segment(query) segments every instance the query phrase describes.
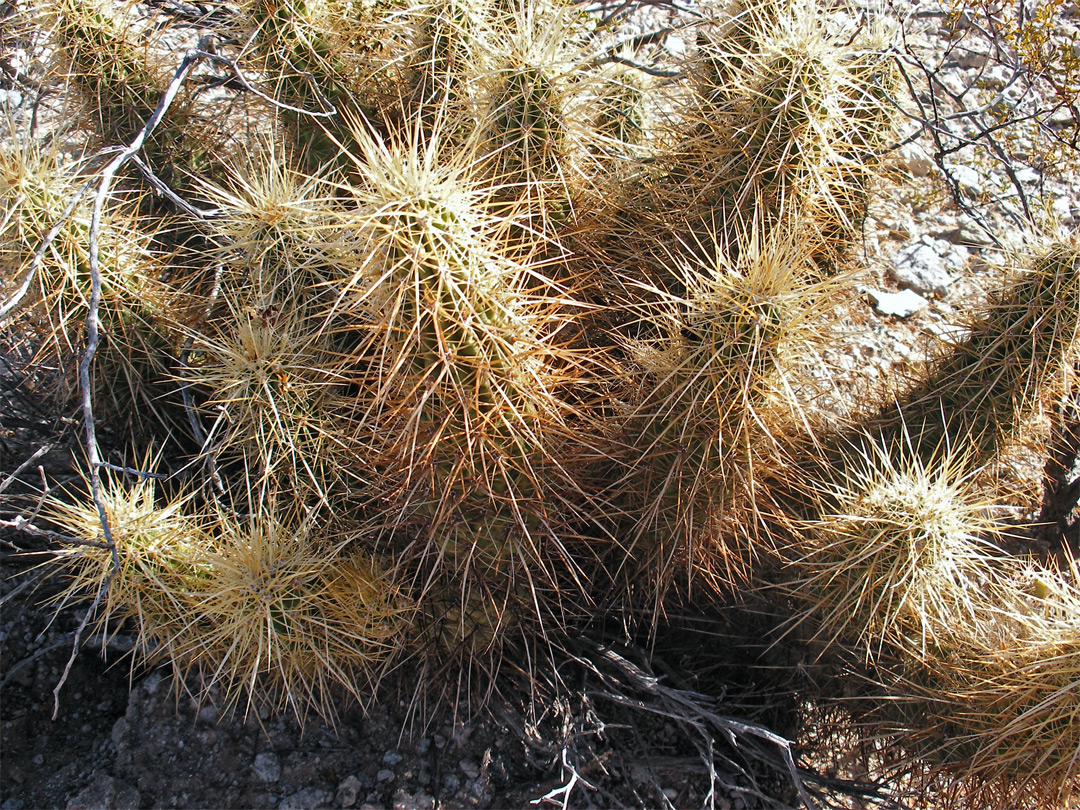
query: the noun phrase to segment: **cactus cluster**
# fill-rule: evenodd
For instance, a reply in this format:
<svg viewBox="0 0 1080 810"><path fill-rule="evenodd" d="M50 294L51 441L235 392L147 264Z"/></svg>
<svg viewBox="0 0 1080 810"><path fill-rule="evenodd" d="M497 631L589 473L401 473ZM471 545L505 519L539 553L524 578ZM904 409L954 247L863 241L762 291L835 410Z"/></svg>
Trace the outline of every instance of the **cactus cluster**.
<svg viewBox="0 0 1080 810"><path fill-rule="evenodd" d="M867 671L890 709L865 716L937 779L955 777L956 795L1010 803L1079 793L1078 574L1002 551L1002 527L985 517L987 467L1075 369L1080 311L1080 249L1060 243L1017 259L1012 278L924 368L831 424L805 405L822 387L810 369L848 282L843 262L890 132L891 67L878 32L836 33L812 0L753 0L695 21L696 44L676 58L643 39L621 43L609 23L564 0L434 0L426 3L244 0L231 19L236 38L218 47L246 79L226 116L183 92L139 159L195 205L186 211L147 197L133 174L106 203L101 238L103 344L92 377L99 418L128 430L141 474L106 473L98 505L86 494L53 499L52 522L83 542L56 555L70 579L63 600L104 593L97 616L103 628L131 619L144 657L166 660L227 700L333 714L336 692L367 702L392 668L425 668L447 700L484 692L506 660L554 656L560 640L604 616L648 637L674 606L731 603L765 590L789 609L786 632L814 645L836 671ZM2 288L10 330L35 344L70 394L89 309L87 197L64 210L96 168L18 138L3 146ZM111 5L48 0L44 7L73 98L98 111L93 142L127 142L154 110L165 82L152 47L136 47Z"/></svg>

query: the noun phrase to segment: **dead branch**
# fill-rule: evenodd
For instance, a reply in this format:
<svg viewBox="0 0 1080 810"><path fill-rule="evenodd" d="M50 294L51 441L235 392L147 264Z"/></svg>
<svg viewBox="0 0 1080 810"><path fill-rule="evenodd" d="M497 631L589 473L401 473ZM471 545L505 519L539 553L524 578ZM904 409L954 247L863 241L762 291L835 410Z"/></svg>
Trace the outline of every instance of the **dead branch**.
<svg viewBox="0 0 1080 810"><path fill-rule="evenodd" d="M101 326L99 316L102 294L102 281L99 244L102 215L105 203L110 197L117 172L135 156L170 108L188 75L202 57L199 50L187 53L181 62L154 113L136 136L102 171L93 203L88 239L91 294L86 322L87 328L87 345L79 366L79 378L85 434L85 449L90 469L91 494L113 562L112 569L85 613L76 631L71 655L53 692L54 700L53 720L59 712L59 694L66 682L79 649L82 634L120 568L120 560L101 492L101 468L105 466L101 458L96 432L91 375L93 360L99 346Z"/></svg>
<svg viewBox="0 0 1080 810"><path fill-rule="evenodd" d="M213 453L209 452L210 437L203 427L190 393L190 384L185 379L181 386L181 394L186 415L194 437L200 446L200 455L204 458L209 478L218 496L224 495L224 486L219 475ZM220 293L222 275L224 271L224 265L217 264L210 293L203 311L203 317L209 317L212 308ZM179 358L181 371L187 370L189 366L188 362L195 339L190 335L185 342Z"/></svg>
<svg viewBox="0 0 1080 810"><path fill-rule="evenodd" d="M17 515L13 520L0 519L0 528L8 528L28 535L62 543L68 545L82 546L103 549L113 548L107 543L88 541L48 529L42 529L21 515Z"/></svg>
<svg viewBox="0 0 1080 810"><path fill-rule="evenodd" d="M53 449L53 445L49 444L45 444L37 450L27 459L13 472L4 479L0 484L0 493L3 493L26 469L31 466L40 458L49 452Z"/></svg>
<svg viewBox="0 0 1080 810"><path fill-rule="evenodd" d="M0 305L0 326L4 323L26 295L43 261L49 247L79 202L93 184L89 181L72 198L52 228L48 231L39 247L35 253L22 284L5 304Z"/></svg>
<svg viewBox="0 0 1080 810"><path fill-rule="evenodd" d="M584 653L573 657L593 675L599 677L604 688L587 690L591 696L634 709L665 717L696 731L700 739L696 742L713 780L711 790L719 780L714 764L718 758L729 768L747 779L751 786L725 785L730 789L749 793L778 807L788 807L767 796L758 788L754 774L736 759L722 754L713 746L713 732L719 733L727 742L733 752L786 775L798 794L802 807L835 806L828 796L844 796L883 806L899 806L882 785L848 781L825 776L798 764L795 759L791 741L763 726L717 713L714 698L689 690L667 687L659 678L611 647L582 640Z"/></svg>
<svg viewBox="0 0 1080 810"><path fill-rule="evenodd" d="M113 562L112 568L76 630L72 653L54 690L54 719L59 709L59 694L66 682L79 648L82 634L120 568L120 560L101 493L101 468L118 469L102 460L96 434L91 373L94 357L99 347L101 326L99 316L102 294L102 279L99 248L102 215L106 202L110 199L117 174L129 161L145 166L137 154L165 116L195 66L204 61L228 68L252 93L277 106L289 111L314 117L329 117L337 114L336 108L320 94L318 99L325 109L318 111L303 110L276 101L251 84L233 61L217 54L213 35L200 39L197 48L187 53L176 70L154 112L132 141L126 146L101 170L93 200L88 240L91 293L86 321L87 344L78 368L85 436L84 441L90 473L91 494ZM45 244L39 249L22 288L0 311L0 319L17 305L28 288L48 246L63 222L90 187L89 183L69 205L60 221L46 237ZM200 220L211 214L185 204L180 206ZM169 189L169 198L184 202ZM119 468L122 472L149 475L137 471ZM159 180L154 186L161 193L165 193Z"/></svg>

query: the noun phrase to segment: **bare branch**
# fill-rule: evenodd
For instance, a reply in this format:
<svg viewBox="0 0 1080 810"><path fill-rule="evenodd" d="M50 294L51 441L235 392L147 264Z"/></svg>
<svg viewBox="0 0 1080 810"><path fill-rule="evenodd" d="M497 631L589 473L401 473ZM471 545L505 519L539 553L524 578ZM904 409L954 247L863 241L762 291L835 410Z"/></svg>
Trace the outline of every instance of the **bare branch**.
<svg viewBox="0 0 1080 810"><path fill-rule="evenodd" d="M214 489L220 495L224 494L224 487L217 469L213 453L209 451L209 437L203 427L191 396L190 383L182 381L180 388L186 415L194 437L200 446L200 452L204 459ZM203 313L203 317L209 317L213 305L219 296L224 265L218 264L215 270L213 282ZM188 362L195 339L190 335L185 341L179 360L182 371L189 368Z"/></svg>
<svg viewBox="0 0 1080 810"><path fill-rule="evenodd" d="M601 60L601 62L618 64L626 66L642 72L648 75L660 78L679 78L684 74L678 70L666 70L645 65L619 55L608 55Z"/></svg>
<svg viewBox="0 0 1080 810"><path fill-rule="evenodd" d="M319 90L316 79L309 72L297 71L310 81L320 103L325 108L320 111L313 111L289 105L274 98L259 89L247 79L234 61L212 52L204 51L197 51L197 56L229 69L248 91L278 108L286 111L318 118L329 118L338 115L338 110Z"/></svg>
<svg viewBox="0 0 1080 810"><path fill-rule="evenodd" d="M58 532L38 527L21 515L17 515L13 520L0 520L0 527L12 529L18 532L70 545L82 546L101 549L107 549L112 548L106 543L84 540Z"/></svg>
<svg viewBox="0 0 1080 810"><path fill-rule="evenodd" d="M974 8L963 11L963 27L954 28L955 37L948 40L944 56L934 61L921 54L908 38L912 30L906 21L902 26L902 47L893 53L910 100L903 102L885 93L891 104L903 115L920 127L897 147L928 135L932 143L931 156L957 207L975 221L993 243L1001 248L1001 241L984 216L985 206L971 202L947 159L968 148L980 149L999 166L1012 192L995 195L1000 212L1023 228L1038 215L1017 169L1016 157L1007 145L1007 138L1021 125L1033 126L1057 145L1076 150L1077 144L1056 134L1048 124L1050 117L1064 106L1072 107L1051 75L1014 50L1002 28L1002 22L993 18L989 10ZM955 60L975 55L977 73L956 85L956 76L946 76ZM980 102L975 100L976 90L989 80L993 65L997 92ZM1034 24L1026 15L1022 3L1017 3L1017 31ZM1041 100L1040 86L1053 88L1058 101L1051 104Z"/></svg>
<svg viewBox="0 0 1080 810"><path fill-rule="evenodd" d="M99 467L135 476L144 479L150 479L163 480L169 477L167 474L149 472L105 462L100 462Z"/></svg>
<svg viewBox="0 0 1080 810"><path fill-rule="evenodd" d="M602 680L604 690L591 690L590 694L628 707L662 716L696 729L704 741L712 741L709 726L725 738L733 750L752 760L787 774L805 807L815 808L814 796L830 791L880 805L896 805L895 800L888 796L880 785L851 782L821 775L796 763L791 741L761 725L720 714L715 711L713 698L690 690L668 687L658 678L610 647L583 641L587 653L574 657ZM753 774L731 757L722 757L726 765L747 778L753 786L756 782ZM710 771L716 776L712 763L717 754L709 742L701 757L708 760ZM643 697L627 695L628 687ZM747 792L760 795L755 787Z"/></svg>
<svg viewBox="0 0 1080 810"><path fill-rule="evenodd" d="M47 444L39 448L12 473L0 483L0 493L4 492L18 477L25 470L36 462L40 458L53 449L53 445Z"/></svg>
<svg viewBox="0 0 1080 810"><path fill-rule="evenodd" d="M81 636L120 568L120 560L101 492L101 469L104 465L100 456L93 405L91 369L100 341L100 325L99 313L102 296L102 279L100 263L100 231L104 204L110 197L114 181L120 169L135 156L170 108L186 78L203 55L203 51L193 51L186 55L177 69L154 113L133 140L102 170L94 198L89 229L89 270L91 277L91 294L87 317L87 345L79 366L79 378L85 434L85 448L90 469L91 494L113 562L111 571L84 615L76 632L71 655L54 690L54 720L59 711L59 694L65 684L79 649Z"/></svg>
<svg viewBox="0 0 1080 810"><path fill-rule="evenodd" d="M164 197L194 219L204 220L213 218L222 212L218 209L202 209L195 206L183 199L178 194L156 175L146 162L142 160L139 156L135 155L131 159L139 169L145 179L158 194Z"/></svg>

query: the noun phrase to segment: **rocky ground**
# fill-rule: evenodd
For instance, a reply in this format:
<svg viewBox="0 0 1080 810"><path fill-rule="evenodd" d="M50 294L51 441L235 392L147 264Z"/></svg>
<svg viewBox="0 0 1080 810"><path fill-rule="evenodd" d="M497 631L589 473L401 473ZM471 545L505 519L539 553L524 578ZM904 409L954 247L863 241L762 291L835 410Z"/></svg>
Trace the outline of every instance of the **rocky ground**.
<svg viewBox="0 0 1080 810"><path fill-rule="evenodd" d="M56 591L36 567L50 541L18 530L14 517L34 501L13 499L47 480L54 489L70 476L77 439L70 418L57 416L30 395L16 356L8 353L0 368L0 492L9 498L0 502L0 709L0 810L43 808L110 810L141 807L420 808L561 806L696 806L706 801L707 776L687 726L677 719L637 716L630 732L622 714L598 715L585 703L537 718L512 701L497 701L497 711L466 723L447 716L428 727L402 730L409 706L391 693L368 714L349 709L332 726L312 717L302 726L295 718L198 706L173 682L167 669L130 670L131 637L91 638L74 660L54 713L54 687L60 682L84 608L70 605L56 611L43 602ZM938 143L910 117L900 125L904 135L919 135L893 153L892 177L876 191L864 229L857 295L848 303L841 336L822 366L836 369L837 391L865 385L918 362L930 341L949 337L951 322L999 276L1004 244L1013 241L1025 212L1068 233L1080 218L1077 169L1068 149L1053 151L1054 139L1075 137L1076 109L1060 105L1045 86L1027 86L1008 54L997 53L975 23L953 26L940 6L916 3L906 7L906 56L931 69L910 72L922 81L902 104L912 116L925 116L931 91L946 106L938 111ZM984 141L935 161L935 149L977 137L985 120L955 113L980 109L1019 120L1034 111L1042 117L1013 127L1004 163ZM28 88L19 83L17 57L1 57L0 102L10 110L25 104ZM1029 458L1015 502L1005 505L1023 516L1038 508L1038 462ZM733 776L715 806L733 808L770 806L769 801ZM1076 50L1078 9L1073 3L1055 36ZM7 476L46 444L51 447L9 483ZM854 24L868 8L852 3L840 15ZM768 715L759 707L741 711L763 721Z"/></svg>

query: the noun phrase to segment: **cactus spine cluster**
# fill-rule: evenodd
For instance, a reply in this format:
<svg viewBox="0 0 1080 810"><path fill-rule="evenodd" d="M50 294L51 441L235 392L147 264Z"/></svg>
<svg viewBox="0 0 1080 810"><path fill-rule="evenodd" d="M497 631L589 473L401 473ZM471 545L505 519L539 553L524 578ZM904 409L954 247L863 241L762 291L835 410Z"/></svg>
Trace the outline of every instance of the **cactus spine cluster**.
<svg viewBox="0 0 1080 810"><path fill-rule="evenodd" d="M142 162L209 212L202 216L143 199L135 176L108 202L102 237L105 347L94 372L98 400L122 387L156 408L130 439L165 479L107 475L102 499L116 549L105 545L98 510L85 497L52 505L53 522L85 542L57 556L71 576L64 598L92 596L108 582L98 621L134 620L144 656L165 658L234 705L244 700L330 715L335 690L366 702L390 668L422 665L497 675L500 662L520 650L552 657L560 638L612 612L627 627L655 633L670 606L725 602L751 586L780 588L800 632L841 663L871 671L899 710L877 721L902 736L933 770L1007 803L1048 785L1062 801L1077 792L1076 575L1021 566L993 542L1001 529L983 518L976 478L1075 364L1080 306L1080 252L1061 243L1032 256L982 312L909 383L862 407L842 427L816 425L799 400L816 389L806 367L847 278L838 271L889 130L890 67L879 38L833 34L810 0L763 0L698 21L696 46L659 66L650 44L615 43L600 21L563 0L443 0L422 4L249 0L238 9L232 61L249 82L224 120L185 94L144 150ZM13 328L63 368L80 351L89 284L82 202L58 218L87 170L18 142L4 146L3 301L18 301ZM150 49L134 48L106 6L49 0L57 47L77 97L103 111L93 134L100 142L125 141L150 116L163 84ZM203 469L204 481L168 475L178 469ZM1035 590L1023 598L1008 595L1022 578Z"/></svg>

